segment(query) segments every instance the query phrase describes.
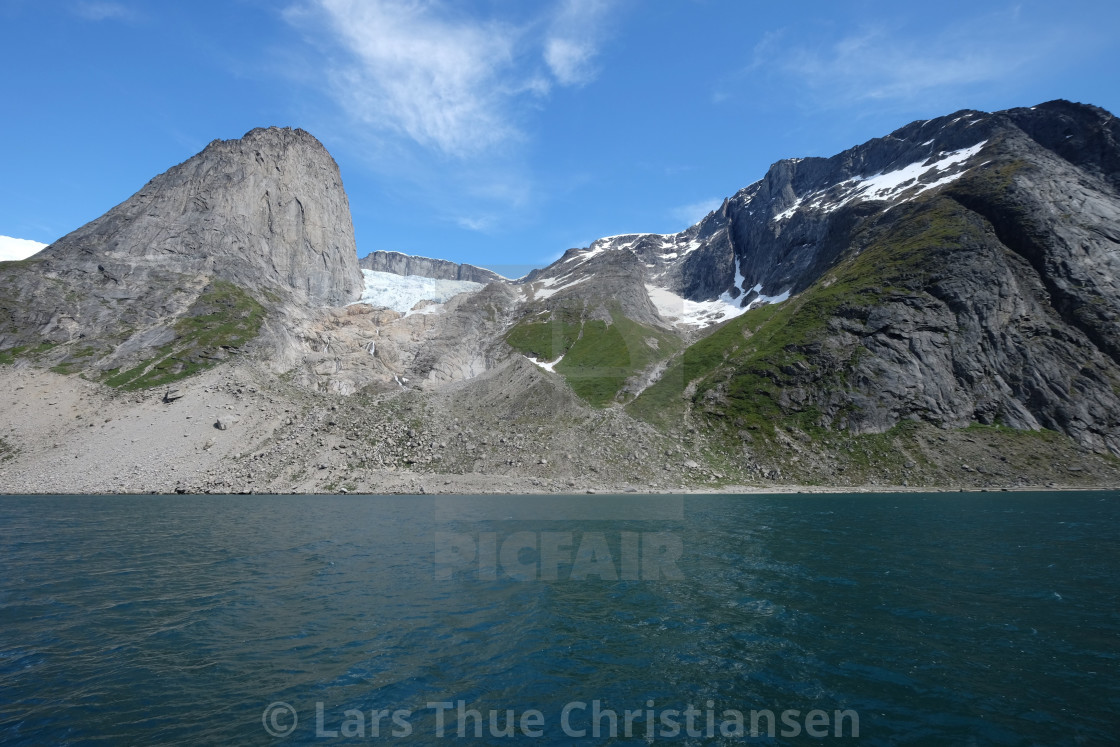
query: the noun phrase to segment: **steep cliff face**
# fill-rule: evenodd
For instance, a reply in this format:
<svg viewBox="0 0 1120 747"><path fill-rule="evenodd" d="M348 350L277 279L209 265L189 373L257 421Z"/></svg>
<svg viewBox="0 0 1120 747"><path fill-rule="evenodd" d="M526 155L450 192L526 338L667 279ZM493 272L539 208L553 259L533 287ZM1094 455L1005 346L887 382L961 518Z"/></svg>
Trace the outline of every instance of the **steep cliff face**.
<svg viewBox="0 0 1120 747"><path fill-rule="evenodd" d="M1117 141L1120 125L1110 113L1094 107L1060 101L993 114L968 110L935 119L918 122L829 158L786 159L773 165L764 177L738 192L700 222L679 234L628 234L598 240L586 249L575 251L537 275L542 279L565 271L567 262L611 252L631 252L645 264L647 280L695 302L714 300L724 294L742 308L761 296L772 298L805 290L851 248L851 233L859 221L890 208L935 195L989 159L991 148L1010 139L1031 158L1047 153L1058 162L1098 179L1109 194L1116 194L1120 154Z"/></svg>
<svg viewBox="0 0 1120 747"><path fill-rule="evenodd" d="M270 318L304 312L307 308L342 305L358 298L362 286L347 198L335 162L315 138L300 129L254 129L239 140L215 141L197 155L151 180L143 189L101 217L67 235L27 261L0 265L0 350L50 352L47 361L67 370L92 369L107 372L144 370L144 374L119 384L150 380L154 366L187 373L251 342Z"/></svg>
<svg viewBox="0 0 1120 747"><path fill-rule="evenodd" d="M272 128L251 130L242 139L212 142L203 152L151 180L143 189L104 215L59 240L40 254L45 270L56 268L112 277L127 284L139 275L165 270L218 277L252 290L289 291L315 305L338 306L356 299L361 287L349 207L337 166L320 142L303 130Z"/></svg>

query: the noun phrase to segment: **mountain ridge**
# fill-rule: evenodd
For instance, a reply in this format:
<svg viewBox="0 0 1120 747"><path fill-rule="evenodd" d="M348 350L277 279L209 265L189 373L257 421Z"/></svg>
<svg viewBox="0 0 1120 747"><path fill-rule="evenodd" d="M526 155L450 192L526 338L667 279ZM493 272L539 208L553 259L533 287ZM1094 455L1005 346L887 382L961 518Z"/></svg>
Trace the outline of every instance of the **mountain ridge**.
<svg viewBox="0 0 1120 747"><path fill-rule="evenodd" d="M508 282L508 279L491 270L465 263L455 263L448 260L405 254L393 251L375 250L359 260L359 268L368 270L387 272L399 275L415 275L437 279L468 281L486 284L490 282Z"/></svg>

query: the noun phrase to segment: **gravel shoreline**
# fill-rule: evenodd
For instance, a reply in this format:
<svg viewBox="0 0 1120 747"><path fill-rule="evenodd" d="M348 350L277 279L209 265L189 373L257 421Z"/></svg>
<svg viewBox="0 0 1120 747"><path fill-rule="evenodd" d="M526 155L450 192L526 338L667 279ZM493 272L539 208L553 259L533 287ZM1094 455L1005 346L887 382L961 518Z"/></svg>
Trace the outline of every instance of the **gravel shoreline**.
<svg viewBox="0 0 1120 747"><path fill-rule="evenodd" d="M557 436L519 422L485 428L469 403L436 394L384 396L363 409L344 397L311 392L283 382L250 363L218 367L179 384L174 401L165 401L166 390L122 392L82 379L24 365L0 366L0 413L6 425L0 430L0 494L589 494L698 494L944 492L1102 489L1120 484L1112 475L1072 472L1079 479L977 484L800 485L765 478L745 484L707 467L681 468L677 462L696 465L687 449L666 449L663 436L615 413L599 411ZM588 447L588 431L601 434L601 443Z"/></svg>

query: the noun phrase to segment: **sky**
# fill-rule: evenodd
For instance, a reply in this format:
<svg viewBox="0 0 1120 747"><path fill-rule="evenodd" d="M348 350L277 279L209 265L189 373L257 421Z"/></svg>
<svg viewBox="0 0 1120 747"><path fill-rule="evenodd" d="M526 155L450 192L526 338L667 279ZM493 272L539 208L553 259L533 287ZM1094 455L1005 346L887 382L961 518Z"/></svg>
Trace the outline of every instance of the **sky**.
<svg viewBox="0 0 1120 747"><path fill-rule="evenodd" d="M748 0L214 0L0 0L0 235L48 244L124 201L155 175L192 156L213 139L235 138L260 125L303 127L320 139L338 162L351 205L359 256L381 249L474 263L513 276L603 236L634 232L672 233L688 227L782 158L831 155L904 125L967 108L991 111L1063 98L1120 110L1120 2L1049 1L900 3L865 0L765 3Z"/></svg>

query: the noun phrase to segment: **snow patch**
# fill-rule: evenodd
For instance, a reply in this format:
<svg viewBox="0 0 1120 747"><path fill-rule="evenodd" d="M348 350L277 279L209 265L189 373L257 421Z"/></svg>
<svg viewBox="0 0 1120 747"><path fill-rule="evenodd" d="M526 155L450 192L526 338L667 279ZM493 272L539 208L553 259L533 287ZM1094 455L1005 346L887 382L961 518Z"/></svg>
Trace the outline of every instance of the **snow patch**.
<svg viewBox="0 0 1120 747"><path fill-rule="evenodd" d="M572 287L581 283L589 278L583 277L568 283L554 287L558 283L568 278L570 274L562 277L548 278L540 282L541 287L534 289L534 300L540 300L549 298L559 292Z"/></svg>
<svg viewBox="0 0 1120 747"><path fill-rule="evenodd" d="M688 231L675 234L655 234L651 233L631 234L621 234L598 239L587 249L564 260L565 263L570 262L580 265L599 255L609 251L620 251L631 250L644 239L660 239L660 246L655 248L660 259L673 260L684 256L702 247L702 241L698 239L684 241L683 236Z"/></svg>
<svg viewBox="0 0 1120 747"><path fill-rule="evenodd" d="M925 192L952 182L964 174L964 169L943 176L929 183L921 184L920 180L925 177L956 168L979 153L987 141L985 140L973 146L944 154L936 162L928 163L928 159L910 164L894 171L878 173L870 176L848 179L831 189L811 192L797 198L792 206L774 216L772 222L779 223L786 220L803 207L823 213L830 213L851 202L865 199L881 201L890 201L905 195L903 201L912 199Z"/></svg>
<svg viewBox="0 0 1120 747"><path fill-rule="evenodd" d="M525 356L528 360L544 370L555 373L555 366L563 360L564 355L562 355L555 360L550 362L546 362L530 356Z"/></svg>
<svg viewBox="0 0 1120 747"><path fill-rule="evenodd" d="M783 291L776 296L769 296L762 294L759 289L759 294L757 298L753 300L749 306L749 308L754 308L762 305L780 303L786 301L790 296L790 290Z"/></svg>
<svg viewBox="0 0 1120 747"><path fill-rule="evenodd" d="M732 286L740 291L740 296L735 298L731 297L729 291L726 291L721 295L719 300L728 305L735 306L739 303L743 290L745 279L741 272L738 259L734 261L735 273L735 277ZM755 287L757 291L761 291L761 285Z"/></svg>
<svg viewBox="0 0 1120 747"><path fill-rule="evenodd" d="M356 303L363 303L391 309L408 315L412 313L436 313L440 310L438 306L429 305L413 312L413 308L420 302L425 300L441 304L462 293L476 292L485 286L477 282L468 281L437 279L412 275L404 276L384 272L362 269L365 284L361 297Z"/></svg>
<svg viewBox="0 0 1120 747"><path fill-rule="evenodd" d="M686 299L664 288L646 284L646 288L650 299L660 315L678 325L686 325L701 328L739 316L747 310L724 300L724 296L712 301L697 302Z"/></svg>

